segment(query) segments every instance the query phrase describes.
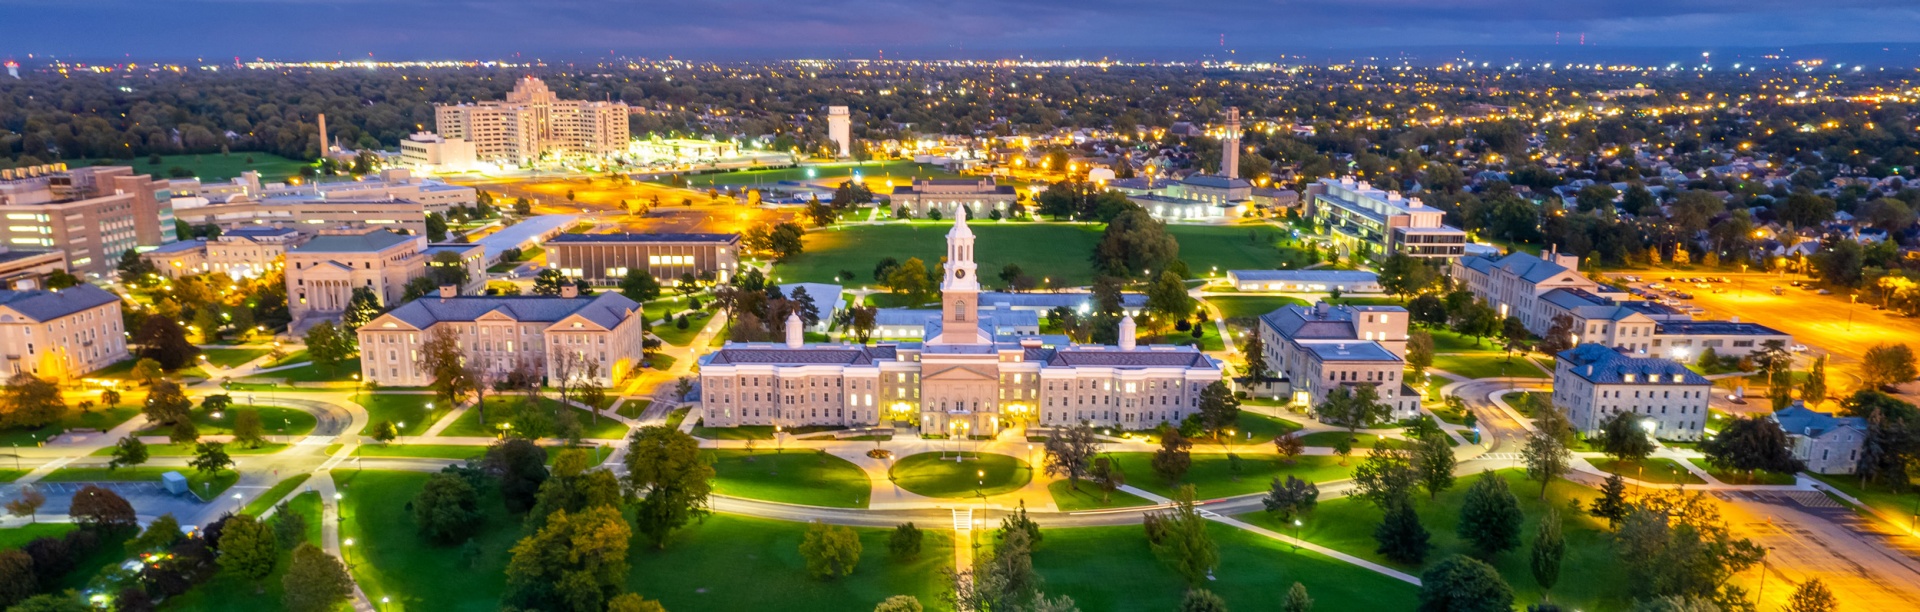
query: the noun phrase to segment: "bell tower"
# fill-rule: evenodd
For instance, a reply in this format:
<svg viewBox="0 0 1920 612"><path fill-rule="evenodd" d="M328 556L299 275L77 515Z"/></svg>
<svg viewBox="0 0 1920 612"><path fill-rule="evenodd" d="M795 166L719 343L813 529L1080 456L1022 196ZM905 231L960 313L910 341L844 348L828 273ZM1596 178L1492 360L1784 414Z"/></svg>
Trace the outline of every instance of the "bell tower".
<svg viewBox="0 0 1920 612"><path fill-rule="evenodd" d="M941 287L943 322L938 342L942 344L974 344L982 342L978 324L978 295L980 288L974 256L974 236L966 222L965 212L955 215L955 222L946 237L948 248Z"/></svg>

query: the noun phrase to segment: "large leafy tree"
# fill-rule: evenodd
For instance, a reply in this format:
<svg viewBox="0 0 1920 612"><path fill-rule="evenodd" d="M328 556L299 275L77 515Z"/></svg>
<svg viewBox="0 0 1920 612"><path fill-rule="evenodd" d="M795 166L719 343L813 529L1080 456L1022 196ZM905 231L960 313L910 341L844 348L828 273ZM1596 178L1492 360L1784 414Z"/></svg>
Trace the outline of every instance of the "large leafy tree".
<svg viewBox="0 0 1920 612"><path fill-rule="evenodd" d="M489 447L481 462L482 471L495 479L500 489L504 506L512 513L525 513L535 506L540 488L549 477L549 472L546 466L547 452L529 440L522 438L507 438Z"/></svg>
<svg viewBox="0 0 1920 612"><path fill-rule="evenodd" d="M1378 391L1374 385L1358 385L1354 386L1341 386L1333 389L1315 410L1318 417L1324 422L1347 428L1350 437L1358 429L1384 420L1391 416L1391 407L1379 401Z"/></svg>
<svg viewBox="0 0 1920 612"><path fill-rule="evenodd" d="M132 343L139 346L138 356L155 360L163 369L171 371L187 366L200 351L188 340L186 330L175 320L162 316L148 316L132 339Z"/></svg>
<svg viewBox="0 0 1920 612"><path fill-rule="evenodd" d="M479 494L466 478L449 472L432 475L411 503L415 525L422 536L433 542L444 544L460 542L473 535L484 522L484 515L479 508Z"/></svg>
<svg viewBox="0 0 1920 612"><path fill-rule="evenodd" d="M1537 411L1538 416L1535 421L1535 431L1530 433L1523 443L1521 453L1528 477L1541 483L1540 499L1544 499L1548 485L1555 479L1567 473L1571 468L1572 455L1567 446L1567 439L1572 436L1570 427L1565 417L1557 408L1544 407Z"/></svg>
<svg viewBox="0 0 1920 612"><path fill-rule="evenodd" d="M336 609L346 602L352 593L352 580L339 560L310 543L302 543L293 552L291 561L283 578L283 604L288 612L324 612Z"/></svg>
<svg viewBox="0 0 1920 612"><path fill-rule="evenodd" d="M1412 453L1393 444L1383 441L1370 451L1366 460L1354 470L1353 477L1356 493L1377 507L1389 511L1398 502L1408 500L1420 476L1412 464Z"/></svg>
<svg viewBox="0 0 1920 612"><path fill-rule="evenodd" d="M1479 560L1455 554L1443 560L1422 573L1418 612L1507 612L1513 609L1514 592L1495 568Z"/></svg>
<svg viewBox="0 0 1920 612"><path fill-rule="evenodd" d="M21 428L37 428L53 421L65 413L68 408L57 385L53 382L23 371L8 379L4 388L0 393L0 427Z"/></svg>
<svg viewBox="0 0 1920 612"><path fill-rule="evenodd" d="M1071 488L1077 490L1078 482L1087 476L1100 447L1097 435L1091 425L1083 424L1056 429L1044 444L1046 453L1045 462L1045 472L1050 476L1066 476Z"/></svg>
<svg viewBox="0 0 1920 612"><path fill-rule="evenodd" d="M1235 424L1240 415L1240 400L1235 397L1231 389L1225 381L1214 381L1202 389L1199 401L1198 414L1204 426L1217 439L1221 431Z"/></svg>
<svg viewBox="0 0 1920 612"><path fill-rule="evenodd" d="M1417 475L1417 480L1427 491L1431 499L1437 498L1438 494L1454 486L1455 480L1454 472L1457 462L1449 439L1445 434L1435 431L1421 437L1413 446L1412 466Z"/></svg>
<svg viewBox="0 0 1920 612"><path fill-rule="evenodd" d="M641 496L635 519L639 530L658 547L663 547L670 532L709 513L714 469L701 455L697 440L677 430L659 426L647 426L634 431L630 437L625 463L627 468L626 485Z"/></svg>
<svg viewBox="0 0 1920 612"><path fill-rule="evenodd" d="M1159 517L1160 531L1157 538L1150 535L1150 545L1157 558L1167 565L1191 587L1204 584L1209 573L1219 565L1219 551L1208 533L1207 520L1200 515L1195 505L1195 493L1192 485L1182 485L1173 495L1173 507Z"/></svg>
<svg viewBox="0 0 1920 612"><path fill-rule="evenodd" d="M1276 478L1272 480L1269 491L1262 501L1266 511L1284 523L1291 520L1295 513L1310 513L1317 505L1318 492L1317 485L1309 481L1299 479L1289 473L1284 481Z"/></svg>
<svg viewBox="0 0 1920 612"><path fill-rule="evenodd" d="M1436 271L1423 260L1403 253L1396 252L1390 255L1379 265L1378 282L1385 293L1404 300L1429 288L1433 285L1438 275Z"/></svg>
<svg viewBox="0 0 1920 612"><path fill-rule="evenodd" d="M1490 472L1483 472L1467 490L1460 512L1460 519L1456 526L1456 533L1462 538L1471 542L1474 552L1480 557L1490 559L1505 551L1518 547L1520 543L1520 531L1524 517L1513 494L1508 488L1506 480Z"/></svg>
<svg viewBox="0 0 1920 612"><path fill-rule="evenodd" d="M143 410L150 421L162 425L172 425L187 421L192 404L178 384L161 378L153 383Z"/></svg>
<svg viewBox="0 0 1920 612"><path fill-rule="evenodd" d="M830 525L816 521L810 522L799 546L799 551L809 575L816 579L828 580L851 575L858 563L862 550L862 546L858 534L850 527Z"/></svg>
<svg viewBox="0 0 1920 612"><path fill-rule="evenodd" d="M249 515L241 514L225 518L218 540L218 562L223 571L252 580L262 579L272 572L278 557L278 543L268 526Z"/></svg>
<svg viewBox="0 0 1920 612"><path fill-rule="evenodd" d="M616 507L598 506L578 513L558 512L549 517L545 526L519 541L510 551L511 556L506 570L507 590L504 598L508 604L519 608L577 612L601 612L607 609L607 602L622 592L628 579L628 547L632 532Z"/></svg>
<svg viewBox="0 0 1920 612"><path fill-rule="evenodd" d="M1861 368L1863 383L1868 387L1879 387L1904 383L1913 380L1916 376L1916 363L1914 354L1911 348L1903 344L1881 344L1870 348L1863 357Z"/></svg>
<svg viewBox="0 0 1920 612"><path fill-rule="evenodd" d="M426 340L421 346L417 363L419 370L431 374L433 378L431 386L435 391L438 400L449 406L457 405L474 388L474 383L464 365L465 356L457 333L449 326L438 326L427 334Z"/></svg>
<svg viewBox="0 0 1920 612"><path fill-rule="evenodd" d="M1155 473L1168 483L1177 483L1185 474L1191 466L1190 450L1193 444L1176 430L1170 427L1162 427L1160 448L1152 455L1150 463Z"/></svg>
<svg viewBox="0 0 1920 612"><path fill-rule="evenodd" d="M1374 535L1377 545L1376 552L1399 563L1418 564L1424 560L1430 548L1430 534L1422 524L1410 500L1399 496L1388 503L1381 523L1376 527Z"/></svg>
<svg viewBox="0 0 1920 612"><path fill-rule="evenodd" d="M1722 469L1746 471L1762 470L1784 473L1794 473L1804 468L1803 463L1792 456L1790 440L1777 422L1769 418L1738 417L1727 423L1717 435L1701 442L1700 449L1710 464Z"/></svg>
<svg viewBox="0 0 1920 612"><path fill-rule="evenodd" d="M1617 412L1603 421L1600 430L1600 447L1606 454L1618 460L1633 462L1644 461L1654 450L1654 444L1643 425L1649 417L1633 412Z"/></svg>
<svg viewBox="0 0 1920 612"><path fill-rule="evenodd" d="M384 311L379 298L369 287L356 287L353 291L341 318L343 328L350 333L369 323Z"/></svg>

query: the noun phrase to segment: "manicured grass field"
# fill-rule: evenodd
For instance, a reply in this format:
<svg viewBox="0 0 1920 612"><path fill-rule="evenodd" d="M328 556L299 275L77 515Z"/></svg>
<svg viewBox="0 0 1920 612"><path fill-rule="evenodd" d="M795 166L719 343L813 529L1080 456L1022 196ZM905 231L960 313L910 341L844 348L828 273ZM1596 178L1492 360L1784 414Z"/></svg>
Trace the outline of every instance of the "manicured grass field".
<svg viewBox="0 0 1920 612"><path fill-rule="evenodd" d="M301 472L276 483L266 491L258 495L245 506L241 513L259 516L277 503L298 487L311 478L311 472Z"/></svg>
<svg viewBox="0 0 1920 612"><path fill-rule="evenodd" d="M943 610L939 595L946 587L940 572L953 564L952 533L938 525L918 524L924 534L921 553L911 561L892 558L887 547L888 528L855 528L862 546L860 560L851 576L829 581L810 579L798 550L806 524L717 514L675 533L663 551L637 537L631 549L628 588L674 612L725 612L756 610L840 612L869 610L888 597L901 594L913 595L929 610ZM750 586L738 582L743 575L754 578Z"/></svg>
<svg viewBox="0 0 1920 612"><path fill-rule="evenodd" d="M414 498L432 474L371 470L337 470L334 477L342 497L342 538L352 538L357 542L348 552L356 580L372 601L391 600L382 610L454 610L480 612L498 610L505 583L504 574L510 547L523 535L519 517L508 515L496 491L484 491L479 506L487 521L473 541L481 553L472 564L462 558L459 546L435 546L421 538L406 502Z"/></svg>
<svg viewBox="0 0 1920 612"><path fill-rule="evenodd" d="M1210 274L1216 274L1223 279L1229 270L1297 269L1309 265L1306 251L1281 245L1280 241L1285 234L1283 230L1264 225L1237 226L1172 224L1167 226L1167 230L1180 246L1179 257L1187 263L1194 278L1208 278Z"/></svg>
<svg viewBox="0 0 1920 612"><path fill-rule="evenodd" d="M1291 466L1283 462L1275 454L1241 455L1239 479L1235 480L1228 455L1215 453L1193 454L1191 467L1179 482L1169 483L1154 472L1151 466L1152 453L1144 452L1110 453L1126 476L1128 484L1169 498L1180 484L1194 484L1199 499L1213 499L1268 491L1271 480L1290 474L1309 481L1321 482L1348 478L1350 467L1337 465L1338 458L1330 456L1299 456Z"/></svg>
<svg viewBox="0 0 1920 612"><path fill-rule="evenodd" d="M63 415L47 425L35 428L16 427L0 429L0 445L29 447L36 446L51 437L72 429L89 429L107 431L135 416L139 411L136 403L123 398L122 403L126 405L103 409L99 408L84 412L72 406Z"/></svg>
<svg viewBox="0 0 1920 612"><path fill-rule="evenodd" d="M1069 512L1113 508L1146 506L1155 505L1151 501L1120 490L1109 492L1103 502L1101 493L1093 482L1085 480L1081 481L1077 490L1071 487L1068 480L1063 479L1048 484L1048 489L1058 509L1063 512Z"/></svg>
<svg viewBox="0 0 1920 612"><path fill-rule="evenodd" d="M846 163L698 174L685 176L691 189L703 190L709 186L747 185L848 177L857 172L869 183L869 187L878 190L880 181L891 179L897 185L906 184L917 178L961 178L962 176L932 165L914 163L910 161L876 161L858 164Z"/></svg>
<svg viewBox="0 0 1920 612"><path fill-rule="evenodd" d="M689 305L687 297L665 297L654 299L643 304L643 310L649 320L657 321L675 313L685 310ZM657 279L669 287L663 287L663 291L671 291L670 286L677 280L673 279Z"/></svg>
<svg viewBox="0 0 1920 612"><path fill-rule="evenodd" d="M702 426L695 426L690 434L699 438L718 440L771 440L775 437L773 427L769 426L706 427Z"/></svg>
<svg viewBox="0 0 1920 612"><path fill-rule="evenodd" d="M1234 427L1236 431L1235 445L1247 444L1258 445L1269 444L1273 438L1302 429L1302 425L1290 420L1242 410Z"/></svg>
<svg viewBox="0 0 1920 612"><path fill-rule="evenodd" d="M1346 431L1321 431L1302 436L1303 443L1308 446L1332 447L1343 437L1348 436ZM1370 449L1377 443L1380 437L1374 434L1360 432L1352 433L1351 447L1355 449Z"/></svg>
<svg viewBox="0 0 1920 612"><path fill-rule="evenodd" d="M688 316L688 326L683 330L673 323L663 323L655 324L651 331L663 341L670 345L683 347L689 345L706 325L711 317L705 313L698 313Z"/></svg>
<svg viewBox="0 0 1920 612"><path fill-rule="evenodd" d="M1297 298L1277 296L1241 296L1214 295L1204 298L1221 311L1221 315L1229 320L1240 318L1255 318L1286 306L1307 306L1311 304Z"/></svg>
<svg viewBox="0 0 1920 612"><path fill-rule="evenodd" d="M251 152L233 151L226 154L216 153L172 155L162 155L158 164L149 164L150 158L146 156L117 160L106 160L108 165L130 165L136 174L150 174L157 178L169 178L171 168L180 167L191 171L204 182L225 182L249 170L258 171L263 183L282 182L290 177L297 176L301 167L307 163L264 152ZM92 165L95 160L78 159L67 161L70 167L81 167ZM248 163L250 157L254 162Z"/></svg>
<svg viewBox="0 0 1920 612"><path fill-rule="evenodd" d="M365 408L369 416L369 424L384 421L394 423L400 436L420 436L450 409L445 406L435 406L435 396L426 394L363 393L354 396L354 402Z"/></svg>
<svg viewBox="0 0 1920 612"><path fill-rule="evenodd" d="M1501 347L1492 339L1483 340L1459 334L1448 329L1422 327L1418 329L1429 333L1434 341L1435 353L1455 353L1499 351Z"/></svg>
<svg viewBox="0 0 1920 612"><path fill-rule="evenodd" d="M1688 461L1703 470L1715 479L1728 484L1755 485L1793 485L1797 480L1795 474L1763 471L1756 471L1750 475L1744 472L1726 471L1714 468L1703 458L1693 458Z"/></svg>
<svg viewBox="0 0 1920 612"><path fill-rule="evenodd" d="M305 362L309 361L310 357L306 349L299 349L288 353L280 359L274 360L270 360L261 367L275 367Z"/></svg>
<svg viewBox="0 0 1920 612"><path fill-rule="evenodd" d="M1594 467L1602 471L1645 482L1659 484L1682 484L1686 485L1705 484L1705 481L1685 469L1672 459L1660 458L1649 458L1641 462L1621 461L1610 458L1596 458L1588 460Z"/></svg>
<svg viewBox="0 0 1920 612"><path fill-rule="evenodd" d="M134 466L115 470L104 467L70 467L59 469L47 475L41 482L159 482L163 474L170 471L177 471L186 477L193 492L207 498L221 494L238 481L238 473L231 470L223 470L211 476L186 467L177 468L144 466Z"/></svg>
<svg viewBox="0 0 1920 612"><path fill-rule="evenodd" d="M868 274L882 258L892 257L902 262L917 256L928 266L930 274L938 277L937 266L945 251L946 224L892 224L826 229L807 233L804 253L777 265L771 275L783 283L804 282L830 283L842 269ZM1100 227L1090 225L1039 223L996 223L984 220L970 225L977 238L978 267L982 275L997 274L1006 264L1019 264L1026 274L1037 279L1052 279L1070 286L1090 285L1093 272L1088 259L1100 237ZM870 275L855 284L865 284Z"/></svg>
<svg viewBox="0 0 1920 612"><path fill-rule="evenodd" d="M1541 370L1517 354L1509 361L1503 352L1472 355L1435 355L1433 368L1472 379L1502 377L1535 378L1550 378L1549 374Z"/></svg>
<svg viewBox="0 0 1920 612"><path fill-rule="evenodd" d="M1025 462L1009 456L990 453L959 452L946 454L947 459L942 461L942 453L921 453L900 458L890 470L890 478L904 490L931 497L952 498L972 497L980 493L990 496L1014 491L1023 487L1031 480L1032 474ZM964 459L957 462L952 459L956 454Z"/></svg>
<svg viewBox="0 0 1920 612"><path fill-rule="evenodd" d="M779 452L732 450L710 450L703 452L715 468L714 492L732 496L803 505L856 508L867 508L872 485L863 470L847 460L825 453L807 450Z"/></svg>
<svg viewBox="0 0 1920 612"><path fill-rule="evenodd" d="M1535 417L1537 410L1543 407L1552 406L1552 394L1545 392L1513 392L1502 395L1501 399L1521 415L1531 418Z"/></svg>
<svg viewBox="0 0 1920 612"><path fill-rule="evenodd" d="M247 377L238 380L249 382L266 382L270 379L283 379L289 382L345 382L352 381L354 375L360 372L361 364L358 357L345 360L329 369L315 364L311 364Z"/></svg>
<svg viewBox="0 0 1920 612"><path fill-rule="evenodd" d="M1292 583L1301 582L1315 601L1315 610L1414 610L1417 587L1307 550L1295 551L1286 543L1222 524L1210 523L1207 530L1218 547L1220 563L1214 573L1216 579L1200 585L1220 596L1232 610L1275 610ZM1048 529L1032 557L1034 567L1043 577L1042 591L1051 596L1070 596L1081 610L1119 611L1176 611L1187 586L1153 554L1139 525Z"/></svg>
<svg viewBox="0 0 1920 612"><path fill-rule="evenodd" d="M223 368L232 368L269 354L272 349L256 348L202 348L201 354L208 363Z"/></svg>
<svg viewBox="0 0 1920 612"><path fill-rule="evenodd" d="M354 456L365 457L387 457L461 460L481 457L487 452L488 446L425 444L363 444L355 447Z"/></svg>
<svg viewBox="0 0 1920 612"><path fill-rule="evenodd" d="M674 357L664 353L655 353L648 358L648 366L652 369L659 371L670 370L678 360Z"/></svg>
<svg viewBox="0 0 1920 612"><path fill-rule="evenodd" d="M651 404L652 400L641 399L639 400L628 400L621 403L615 411L616 414L624 417L638 419Z"/></svg>
<svg viewBox="0 0 1920 612"><path fill-rule="evenodd" d="M0 528L0 551L16 549L39 537L63 537L66 533L78 528L74 523L32 523L9 528Z"/></svg>
<svg viewBox="0 0 1920 612"><path fill-rule="evenodd" d="M317 419L310 413L301 410L271 406L262 406L235 404L220 412L217 418L211 412L197 406L190 412L190 418L201 435L232 434L234 423L241 412L252 411L257 414L268 436L305 435L313 430ZM168 428L156 425L142 431L152 435L164 435Z"/></svg>
<svg viewBox="0 0 1920 612"><path fill-rule="evenodd" d="M150 457L190 457L197 454L197 443L167 443L165 444L147 444L148 452ZM250 455L261 455L277 453L286 449L288 445L281 443L264 443L257 447L251 448L232 442L227 442L225 448L226 453L233 456ZM89 456L110 457L116 447L109 446L93 451Z"/></svg>
<svg viewBox="0 0 1920 612"><path fill-rule="evenodd" d="M183 594L166 602L168 609L246 612L262 609L262 604L268 602L276 606L284 597L283 578L292 559L292 548L283 547L278 550L278 558L272 572L267 576L257 581L223 572ZM307 492L288 502L288 510L305 518L306 541L321 547L321 504L318 492Z"/></svg>
<svg viewBox="0 0 1920 612"><path fill-rule="evenodd" d="M480 406L471 407L439 434L450 437L494 437L502 431L500 426L507 424L514 410L518 410L525 399L521 396L505 396L497 395L488 395L484 403L488 421L485 425L480 424ZM625 425L611 418L595 418L592 413L583 409L562 405L557 399L541 396L538 403L556 417L552 422L556 430L547 433L557 434L557 416L560 410L570 410L581 426L583 437L593 439L617 439L626 437L628 429Z"/></svg>

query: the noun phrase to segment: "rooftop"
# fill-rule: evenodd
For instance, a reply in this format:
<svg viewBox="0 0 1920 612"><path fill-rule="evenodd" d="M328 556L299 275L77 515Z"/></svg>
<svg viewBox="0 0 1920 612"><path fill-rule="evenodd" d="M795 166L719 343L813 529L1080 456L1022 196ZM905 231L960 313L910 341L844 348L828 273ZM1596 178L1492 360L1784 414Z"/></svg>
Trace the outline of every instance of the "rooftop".
<svg viewBox="0 0 1920 612"><path fill-rule="evenodd" d="M1684 321L1664 321L1657 324L1656 333L1666 335L1736 335L1759 336L1787 336L1788 334L1756 323L1713 320L1699 321L1688 320Z"/></svg>
<svg viewBox="0 0 1920 612"><path fill-rule="evenodd" d="M4 307L37 322L44 322L60 318L107 304L119 302L118 296L91 284L82 284L62 290L30 290L24 291L0 290L0 307Z"/></svg>
<svg viewBox="0 0 1920 612"><path fill-rule="evenodd" d="M1653 384L1662 383L1706 386L1711 382L1672 360L1660 358L1627 356L1613 349L1598 344L1584 343L1576 347L1559 353L1557 357L1568 366L1571 373L1595 384L1620 384L1630 382L1637 384ZM1627 376L1634 376L1634 381L1628 381Z"/></svg>
<svg viewBox="0 0 1920 612"><path fill-rule="evenodd" d="M322 252L379 252L416 239L415 236L397 234L387 229L379 229L367 232L348 234L320 234L294 250L301 253Z"/></svg>
<svg viewBox="0 0 1920 612"><path fill-rule="evenodd" d="M459 296L448 298L433 296L420 298L396 308L387 314L418 328L423 329L437 322L460 322L473 321L489 313L498 312L516 321L527 322L552 323L577 314L605 328L615 327L639 308L639 304L615 292L606 292L594 296L570 298L546 296Z"/></svg>
<svg viewBox="0 0 1920 612"><path fill-rule="evenodd" d="M737 244L740 239L739 234L695 233L622 233L600 234L577 234L570 233L557 236L548 240L548 244L563 243L716 243Z"/></svg>
<svg viewBox="0 0 1920 612"><path fill-rule="evenodd" d="M1230 270L1229 274L1241 281L1269 282L1278 281L1301 281L1366 283L1377 282L1378 274L1367 271L1314 269L1315 270Z"/></svg>

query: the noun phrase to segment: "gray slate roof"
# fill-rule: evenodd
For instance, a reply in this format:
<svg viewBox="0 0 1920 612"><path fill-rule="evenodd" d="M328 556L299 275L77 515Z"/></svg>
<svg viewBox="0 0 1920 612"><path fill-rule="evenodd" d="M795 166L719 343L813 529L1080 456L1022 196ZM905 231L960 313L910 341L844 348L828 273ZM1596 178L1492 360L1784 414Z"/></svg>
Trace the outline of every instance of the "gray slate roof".
<svg viewBox="0 0 1920 612"><path fill-rule="evenodd" d="M1827 413L1819 412L1807 408L1801 403L1796 401L1793 405L1775 412L1771 416L1789 435L1802 435L1812 437L1819 437L1834 430L1845 427L1865 432L1867 428L1867 420L1859 417L1837 417Z"/></svg>
<svg viewBox="0 0 1920 612"><path fill-rule="evenodd" d="M1576 347L1559 353L1557 357L1571 366L1569 371L1594 384L1620 384L1625 382L1625 376L1630 374L1638 376L1635 384L1658 384L1711 385L1710 381L1672 360L1661 358L1627 356L1611 348L1591 343L1584 343ZM1661 383L1647 383L1650 375L1660 375Z"/></svg>
<svg viewBox="0 0 1920 612"><path fill-rule="evenodd" d="M1123 351L1116 347L1067 347L1056 349L1046 365L1050 366L1138 368L1155 367L1213 368L1217 366L1206 356L1190 346L1168 347L1140 347L1130 351Z"/></svg>
<svg viewBox="0 0 1920 612"><path fill-rule="evenodd" d="M385 228L365 233L347 235L339 234L324 234L316 236L295 250L299 252L377 252L414 239L414 236L396 234Z"/></svg>
<svg viewBox="0 0 1920 612"><path fill-rule="evenodd" d="M460 296L449 298L431 296L420 298L396 308L388 314L419 328L423 329L437 322L471 322L488 313L498 311L518 321L527 322L552 323L577 313L591 321L609 329L618 325L641 306L637 303L617 293L608 292L589 297L569 298L546 296Z"/></svg>
<svg viewBox="0 0 1920 612"><path fill-rule="evenodd" d="M91 284L82 284L62 290L32 290L26 291L0 290L0 305L11 309L37 322L44 322L68 316L83 311L119 301L119 296Z"/></svg>

